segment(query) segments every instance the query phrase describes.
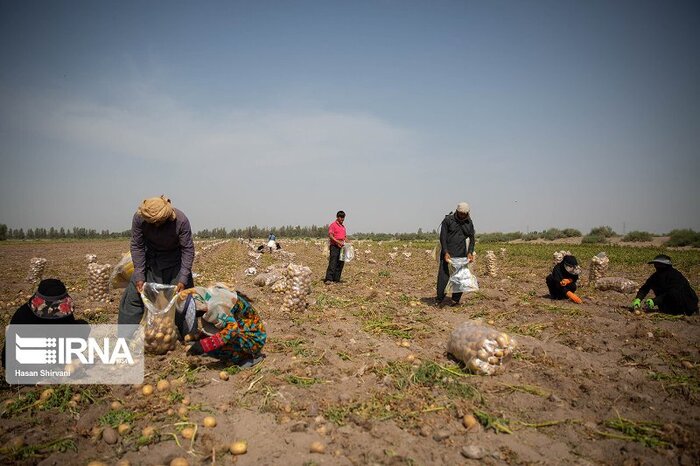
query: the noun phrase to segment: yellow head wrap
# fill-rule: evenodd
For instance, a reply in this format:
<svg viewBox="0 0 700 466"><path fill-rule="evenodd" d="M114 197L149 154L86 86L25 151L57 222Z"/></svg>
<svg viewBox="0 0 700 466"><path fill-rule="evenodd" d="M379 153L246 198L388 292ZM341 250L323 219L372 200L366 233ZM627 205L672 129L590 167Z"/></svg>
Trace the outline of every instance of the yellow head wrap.
<svg viewBox="0 0 700 466"><path fill-rule="evenodd" d="M169 220L175 220L176 215L171 205L171 201L162 194L160 197L156 197L145 199L139 207L137 212L147 223L162 223Z"/></svg>

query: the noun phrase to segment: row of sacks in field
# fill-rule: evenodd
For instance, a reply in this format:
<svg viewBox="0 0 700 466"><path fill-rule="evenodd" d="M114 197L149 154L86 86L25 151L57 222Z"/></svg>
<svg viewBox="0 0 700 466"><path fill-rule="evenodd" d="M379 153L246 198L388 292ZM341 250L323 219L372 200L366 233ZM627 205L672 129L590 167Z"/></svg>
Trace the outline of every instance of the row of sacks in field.
<svg viewBox="0 0 700 466"><path fill-rule="evenodd" d="M270 287L272 291L284 294L283 303L283 310L302 312L308 307L311 290L311 269L305 266L292 263L286 264L274 264L266 268L264 272L256 275L253 282L256 286L263 287ZM250 268L245 272L249 275L254 275L256 272L254 268Z"/></svg>

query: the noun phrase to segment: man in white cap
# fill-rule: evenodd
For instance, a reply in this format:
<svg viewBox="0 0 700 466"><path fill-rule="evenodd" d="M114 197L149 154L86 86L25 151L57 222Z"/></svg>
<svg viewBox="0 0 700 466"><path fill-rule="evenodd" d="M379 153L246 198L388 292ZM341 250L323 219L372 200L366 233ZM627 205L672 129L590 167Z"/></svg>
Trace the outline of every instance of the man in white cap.
<svg viewBox="0 0 700 466"><path fill-rule="evenodd" d="M468 203L464 202L460 202L457 206L456 211L445 216L440 229L440 243L441 247L437 283L437 304L441 305L445 297L445 289L449 280L450 275L448 265L451 258L468 258L469 263L473 261L473 257L475 238L475 230L470 215L470 207ZM452 294L452 305L455 306L459 304L462 294L462 292Z"/></svg>

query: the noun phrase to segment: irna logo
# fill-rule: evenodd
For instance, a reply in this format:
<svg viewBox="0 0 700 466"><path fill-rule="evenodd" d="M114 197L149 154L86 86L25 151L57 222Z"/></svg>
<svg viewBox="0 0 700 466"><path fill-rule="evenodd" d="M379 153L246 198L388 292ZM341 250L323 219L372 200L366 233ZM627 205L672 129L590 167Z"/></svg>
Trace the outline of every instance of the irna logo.
<svg viewBox="0 0 700 466"><path fill-rule="evenodd" d="M74 359L83 364L94 364L96 360L104 364L134 364L134 360L125 338L106 338L98 339L90 337L86 338L70 337L47 338L37 337L22 337L16 333L15 345L15 358L18 363L36 365L45 364L49 365L60 364L70 364Z"/></svg>

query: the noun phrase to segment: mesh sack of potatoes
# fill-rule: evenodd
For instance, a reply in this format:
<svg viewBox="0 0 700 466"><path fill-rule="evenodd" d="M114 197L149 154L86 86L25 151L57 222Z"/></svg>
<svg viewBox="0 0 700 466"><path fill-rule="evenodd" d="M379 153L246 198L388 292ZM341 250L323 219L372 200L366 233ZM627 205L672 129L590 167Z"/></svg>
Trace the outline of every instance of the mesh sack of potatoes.
<svg viewBox="0 0 700 466"><path fill-rule="evenodd" d="M601 277L595 281L595 288L602 291L606 291L610 290L622 293L632 293L637 291L639 287L638 283L632 280L621 277Z"/></svg>
<svg viewBox="0 0 700 466"><path fill-rule="evenodd" d="M287 289L287 282L286 277L282 277L282 278L274 282L270 287L272 291L278 293L282 293L286 291Z"/></svg>
<svg viewBox="0 0 700 466"><path fill-rule="evenodd" d="M474 373L482 375L493 375L503 370L505 362L509 361L516 342L507 334L474 322L463 322L452 331L447 344L447 352L464 363L467 368Z"/></svg>
<svg viewBox="0 0 700 466"><path fill-rule="evenodd" d="M47 260L44 258L33 257L35 258L30 259L30 268L28 273L27 280L30 283L38 283L42 278Z"/></svg>
<svg viewBox="0 0 700 466"><path fill-rule="evenodd" d="M604 251L594 256L591 260L591 264L589 278L589 282L595 282L606 275L609 264L609 259Z"/></svg>
<svg viewBox="0 0 700 466"><path fill-rule="evenodd" d="M304 312L308 305L308 297L311 293L311 269L305 266L294 264L289 264L286 269L286 273L285 278L286 288L284 292L283 305L283 309Z"/></svg>
<svg viewBox="0 0 700 466"><path fill-rule="evenodd" d="M253 283L257 286L261 287L272 286L278 282L284 279L283 271L274 270L263 273L257 275L254 279Z"/></svg>
<svg viewBox="0 0 700 466"><path fill-rule="evenodd" d="M562 262L564 256L568 255L572 255L570 251L562 250L561 251L557 251L553 253L553 265L556 265Z"/></svg>
<svg viewBox="0 0 700 466"><path fill-rule="evenodd" d="M97 256L94 254L86 254L85 256L85 260L86 264L95 263L97 262Z"/></svg>
<svg viewBox="0 0 700 466"><path fill-rule="evenodd" d="M178 336L174 318L178 297L175 286L153 283L145 283L141 295L146 312L145 317L142 322L144 326L144 340L146 353L154 354L164 354L175 348Z"/></svg>
<svg viewBox="0 0 700 466"><path fill-rule="evenodd" d="M88 298L93 301L101 301L106 302L109 298L109 292L111 268L112 268L110 264L104 264L90 263L87 265L88 285Z"/></svg>
<svg viewBox="0 0 700 466"><path fill-rule="evenodd" d="M488 250L485 257L486 267L487 274L492 277L496 277L498 273L497 259L495 254L493 250Z"/></svg>

